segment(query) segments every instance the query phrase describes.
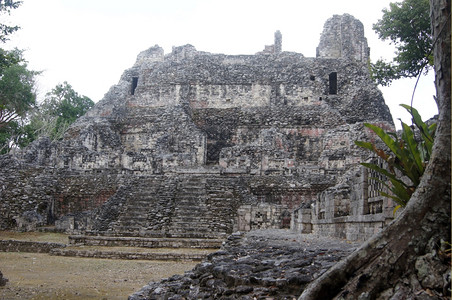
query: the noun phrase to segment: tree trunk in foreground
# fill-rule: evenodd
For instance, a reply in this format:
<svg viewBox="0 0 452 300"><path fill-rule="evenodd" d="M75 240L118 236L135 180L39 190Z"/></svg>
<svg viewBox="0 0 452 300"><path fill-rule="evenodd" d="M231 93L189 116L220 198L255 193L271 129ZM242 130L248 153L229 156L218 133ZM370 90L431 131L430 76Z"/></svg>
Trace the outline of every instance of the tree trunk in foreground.
<svg viewBox="0 0 452 300"><path fill-rule="evenodd" d="M451 116L450 95L451 91L450 72L451 63L450 40L451 33L450 16L451 0L430 0L432 32L434 39L438 38L434 51L436 79L437 101L439 112L438 126L431 160L424 174L421 182L405 209L398 218L378 234L374 236L348 257L333 267L312 283L305 290L298 300L359 299L449 299L450 286L450 261L444 253L445 241L450 242L451 224L451 199L450 194L451 172L451 146L450 142ZM450 243L446 248L451 249Z"/></svg>

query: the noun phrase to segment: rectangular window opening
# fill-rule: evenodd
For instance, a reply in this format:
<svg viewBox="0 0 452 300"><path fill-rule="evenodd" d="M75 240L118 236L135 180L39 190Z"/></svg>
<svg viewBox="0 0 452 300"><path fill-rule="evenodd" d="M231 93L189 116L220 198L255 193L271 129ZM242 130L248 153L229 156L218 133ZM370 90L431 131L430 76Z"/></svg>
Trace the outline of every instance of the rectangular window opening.
<svg viewBox="0 0 452 300"><path fill-rule="evenodd" d="M337 72L333 72L329 74L329 94L332 95L336 95L337 93Z"/></svg>
<svg viewBox="0 0 452 300"><path fill-rule="evenodd" d="M131 95L134 95L138 84L138 77L132 77Z"/></svg>

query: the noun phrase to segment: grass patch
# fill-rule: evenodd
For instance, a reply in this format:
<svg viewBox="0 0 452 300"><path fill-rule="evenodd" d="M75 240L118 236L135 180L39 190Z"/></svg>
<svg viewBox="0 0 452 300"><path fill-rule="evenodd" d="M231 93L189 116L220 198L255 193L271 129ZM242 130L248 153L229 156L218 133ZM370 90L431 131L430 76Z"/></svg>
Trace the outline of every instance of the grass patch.
<svg viewBox="0 0 452 300"><path fill-rule="evenodd" d="M68 235L63 233L43 232L22 232L4 231L0 231L0 240L17 240L24 241L47 242L60 243L67 244L68 242Z"/></svg>

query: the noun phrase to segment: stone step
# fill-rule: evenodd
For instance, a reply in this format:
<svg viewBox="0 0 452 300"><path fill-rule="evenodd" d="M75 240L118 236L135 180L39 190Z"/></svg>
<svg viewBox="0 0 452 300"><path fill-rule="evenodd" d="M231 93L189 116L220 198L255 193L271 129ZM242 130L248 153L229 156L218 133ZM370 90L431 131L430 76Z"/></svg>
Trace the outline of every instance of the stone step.
<svg viewBox="0 0 452 300"><path fill-rule="evenodd" d="M187 212L189 216L192 212L195 212L196 215L200 215L211 212L206 207L194 205L180 204L181 205L177 205L174 209L174 211L179 213L183 212Z"/></svg>
<svg viewBox="0 0 452 300"><path fill-rule="evenodd" d="M130 212L134 212L139 211L142 213L140 214L146 213L146 212L149 208L152 205L148 203L149 204L143 205L128 205L127 207L124 211L124 213Z"/></svg>
<svg viewBox="0 0 452 300"><path fill-rule="evenodd" d="M194 229L199 230L197 229L205 231L206 230L211 230L212 226L211 224L207 223L201 224L203 223L196 223L181 221L173 221L169 226L169 228L178 228L184 229L188 231L193 231Z"/></svg>
<svg viewBox="0 0 452 300"><path fill-rule="evenodd" d="M140 220L133 218L123 218L119 219L119 224L122 226L142 226L140 227L146 226L149 222L149 220L145 218Z"/></svg>
<svg viewBox="0 0 452 300"><path fill-rule="evenodd" d="M150 195L151 195L156 198L159 197L173 197L171 196L175 193L174 192L168 191L161 191L148 189L140 187L135 187L135 190L128 195L138 195L142 197L150 197Z"/></svg>
<svg viewBox="0 0 452 300"><path fill-rule="evenodd" d="M181 223L192 224L190 225L195 226L198 224L208 224L212 222L214 218L210 217L206 217L202 215L179 214L177 215L173 215L171 218L170 223L172 224Z"/></svg>
<svg viewBox="0 0 452 300"><path fill-rule="evenodd" d="M141 207L137 206L135 207L128 207L121 213L124 215L128 214L135 215L142 215L144 216L148 214L149 206L143 207L142 205Z"/></svg>
<svg viewBox="0 0 452 300"><path fill-rule="evenodd" d="M88 236L85 235L81 236L69 236L69 245L76 245L99 246L117 247L121 246L151 248L206 248L204 249L213 248L219 248L223 241L222 239L204 238L159 238L137 237L123 237L101 236Z"/></svg>
<svg viewBox="0 0 452 300"><path fill-rule="evenodd" d="M124 222L128 221L132 221L137 223L141 223L148 222L148 218L145 216L137 217L139 216L129 215L124 215L118 220L120 224L124 224Z"/></svg>
<svg viewBox="0 0 452 300"><path fill-rule="evenodd" d="M151 228L146 228L134 231L121 231L119 227L112 230L101 232L85 232L85 236L120 237L159 238L169 238L208 239L225 239L228 235L227 231L215 232L178 232L166 230L155 230Z"/></svg>
<svg viewBox="0 0 452 300"><path fill-rule="evenodd" d="M187 197L180 197L175 199L174 203L176 206L183 205L191 205L202 206L202 207L206 206L206 204L207 198L199 197L185 196Z"/></svg>
<svg viewBox="0 0 452 300"><path fill-rule="evenodd" d="M142 202L143 203L150 202L154 203L166 201L171 198L175 195L170 195L166 196L166 194L164 197L159 195L159 194L154 192L150 192L140 191L141 192L136 192L130 195L127 195L127 202L129 203L133 203L137 202L138 203Z"/></svg>
<svg viewBox="0 0 452 300"><path fill-rule="evenodd" d="M142 210L128 210L121 215L119 219L130 218L132 218L138 220L147 220L147 212Z"/></svg>
<svg viewBox="0 0 452 300"><path fill-rule="evenodd" d="M192 186L188 187L184 186L185 187L181 187L177 190L176 194L182 194L186 193L190 194L193 193L200 194L204 194L206 191L207 190L203 187L198 187Z"/></svg>
<svg viewBox="0 0 452 300"><path fill-rule="evenodd" d="M173 215L171 219L171 223L180 222L191 223L195 224L210 223L213 219L213 217L206 216L202 215Z"/></svg>
<svg viewBox="0 0 452 300"><path fill-rule="evenodd" d="M231 195L222 195L218 194L212 195L213 194L208 194L208 199L211 200L220 201L218 202L226 200L233 199L233 196Z"/></svg>
<svg viewBox="0 0 452 300"><path fill-rule="evenodd" d="M134 225L128 226L123 226L121 223L121 226L115 226L114 229L115 231L127 233L127 232L132 233L139 233L143 228L143 226L138 226Z"/></svg>
<svg viewBox="0 0 452 300"><path fill-rule="evenodd" d="M212 229L208 226L190 226L193 224L182 223L178 223L171 226L170 226L169 230L171 231L182 232L212 232Z"/></svg>
<svg viewBox="0 0 452 300"><path fill-rule="evenodd" d="M50 255L58 256L75 257L82 257L104 259L113 259L136 260L157 260L170 261L175 260L196 261L200 261L205 258L208 254L198 254L176 253L161 253L143 252L121 251L95 250L73 249L51 249Z"/></svg>
<svg viewBox="0 0 452 300"><path fill-rule="evenodd" d="M120 224L122 225L119 227L129 228L127 229L135 231L138 229L136 228L140 228L137 230L147 227L149 222L148 221L144 221L140 222L131 220L121 220Z"/></svg>

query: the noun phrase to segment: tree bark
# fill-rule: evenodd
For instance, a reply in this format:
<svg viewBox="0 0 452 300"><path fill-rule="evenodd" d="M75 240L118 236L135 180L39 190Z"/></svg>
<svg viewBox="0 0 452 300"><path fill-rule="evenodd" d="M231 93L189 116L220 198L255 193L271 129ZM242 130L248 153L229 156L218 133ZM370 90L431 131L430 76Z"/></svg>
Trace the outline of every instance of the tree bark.
<svg viewBox="0 0 452 300"><path fill-rule="evenodd" d="M439 113L438 126L431 160L423 176L420 184L402 214L387 227L366 242L348 257L333 267L308 286L298 300L357 299L441 299L447 297L448 289L445 285L450 284L450 262L442 256L441 247L444 241L451 242L451 146L450 142L451 116L450 95L451 91L450 72L451 63L450 40L451 35L450 14L451 0L430 0L432 31L435 43L434 56L436 77L435 81Z"/></svg>

